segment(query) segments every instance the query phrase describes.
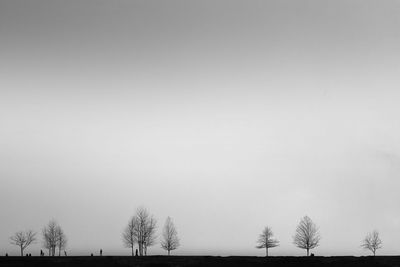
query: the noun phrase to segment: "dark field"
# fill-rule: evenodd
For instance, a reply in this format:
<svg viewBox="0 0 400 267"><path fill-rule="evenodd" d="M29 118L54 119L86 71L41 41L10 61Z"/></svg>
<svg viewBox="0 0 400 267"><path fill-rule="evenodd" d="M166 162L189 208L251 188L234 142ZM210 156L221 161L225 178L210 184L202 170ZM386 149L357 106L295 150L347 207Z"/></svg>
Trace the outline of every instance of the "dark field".
<svg viewBox="0 0 400 267"><path fill-rule="evenodd" d="M362 266L396 266L400 267L400 256L387 256L367 257L271 257L267 258L261 257L223 257L201 256L172 256L170 257L164 256L132 257L124 256L105 256L101 257L0 257L0 267L13 266L13 267L22 266L54 266L89 267L106 266L110 267L115 266L126 266L157 267L168 266L175 267L214 266L267 266L271 267L290 266Z"/></svg>

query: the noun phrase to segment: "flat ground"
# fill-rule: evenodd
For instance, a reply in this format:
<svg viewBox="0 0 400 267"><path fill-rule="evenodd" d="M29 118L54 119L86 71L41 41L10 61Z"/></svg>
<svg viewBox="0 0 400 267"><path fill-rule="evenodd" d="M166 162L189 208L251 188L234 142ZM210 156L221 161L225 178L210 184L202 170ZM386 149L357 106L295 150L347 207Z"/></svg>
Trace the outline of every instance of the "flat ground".
<svg viewBox="0 0 400 267"><path fill-rule="evenodd" d="M358 266L362 267L371 266L395 266L400 267L400 256L355 257L271 257L267 258L261 257L223 257L201 256L172 256L170 257L164 256L132 257L124 256L113 256L75 257L0 257L0 266L3 267L33 266L48 267L52 266L91 267L105 266L109 267L118 266L159 267L187 267L208 266L212 267L217 266L264 266L273 267L294 266L298 267L305 266L339 266L343 267Z"/></svg>

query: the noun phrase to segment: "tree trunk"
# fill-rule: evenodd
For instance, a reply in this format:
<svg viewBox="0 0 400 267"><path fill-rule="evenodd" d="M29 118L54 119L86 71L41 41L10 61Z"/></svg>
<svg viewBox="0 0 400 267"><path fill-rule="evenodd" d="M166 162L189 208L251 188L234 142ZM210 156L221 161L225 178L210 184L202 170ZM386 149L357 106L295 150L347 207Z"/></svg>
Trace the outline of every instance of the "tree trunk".
<svg viewBox="0 0 400 267"><path fill-rule="evenodd" d="M23 248L21 244L20 248L21 252L21 256L23 256Z"/></svg>
<svg viewBox="0 0 400 267"><path fill-rule="evenodd" d="M309 248L307 248L307 256L309 256Z"/></svg>
<svg viewBox="0 0 400 267"><path fill-rule="evenodd" d="M168 256L170 256L170 250L168 250Z"/></svg>
<svg viewBox="0 0 400 267"><path fill-rule="evenodd" d="M132 250L132 256L134 256L134 249L133 244L131 248Z"/></svg>
<svg viewBox="0 0 400 267"><path fill-rule="evenodd" d="M266 257L270 256L268 254L268 247L266 247Z"/></svg>

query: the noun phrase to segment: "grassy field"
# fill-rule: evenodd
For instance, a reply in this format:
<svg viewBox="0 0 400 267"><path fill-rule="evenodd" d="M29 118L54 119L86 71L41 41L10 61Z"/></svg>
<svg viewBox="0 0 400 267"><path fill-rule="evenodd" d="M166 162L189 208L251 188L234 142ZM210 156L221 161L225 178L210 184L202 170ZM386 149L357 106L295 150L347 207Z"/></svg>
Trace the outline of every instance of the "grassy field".
<svg viewBox="0 0 400 267"><path fill-rule="evenodd" d="M400 256L355 257L271 257L267 258L261 257L222 257L200 256L172 256L170 257L164 256L132 257L122 256L108 256L98 257L93 257L0 257L0 266L4 267L8 266L12 267L25 266L41 266L45 267L56 266L75 266L79 267L118 266L158 267L167 266L173 267L218 266L267 266L271 267L290 266L347 266L395 266L400 267Z"/></svg>

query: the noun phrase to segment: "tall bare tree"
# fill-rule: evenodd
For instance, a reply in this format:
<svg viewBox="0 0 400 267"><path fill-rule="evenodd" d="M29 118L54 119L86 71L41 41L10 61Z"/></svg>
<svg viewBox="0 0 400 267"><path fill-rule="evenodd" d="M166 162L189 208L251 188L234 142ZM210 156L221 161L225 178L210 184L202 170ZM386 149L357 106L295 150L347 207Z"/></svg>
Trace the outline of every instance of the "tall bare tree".
<svg viewBox="0 0 400 267"><path fill-rule="evenodd" d="M156 241L156 220L151 216L149 220L145 229L144 240L144 247L143 245L144 251L144 255L148 256L147 255L147 248L154 245Z"/></svg>
<svg viewBox="0 0 400 267"><path fill-rule="evenodd" d="M164 226L162 235L163 239L161 242L161 246L163 249L168 251L168 255L170 255L170 251L177 249L180 245L180 243L175 226L171 218L167 217L166 221Z"/></svg>
<svg viewBox="0 0 400 267"><path fill-rule="evenodd" d="M293 238L294 239L293 243L298 247L304 249L306 249L307 253L307 256L309 256L309 250L314 248L318 246L320 241L320 235L317 227L313 222L308 216L304 216L299 223L297 227L295 235Z"/></svg>
<svg viewBox="0 0 400 267"><path fill-rule="evenodd" d="M154 217L148 213L146 209L140 206L137 210L134 216L130 220L126 228L123 233L123 239L124 245L131 248L133 254L133 248L134 244L138 243L138 250L140 256L147 255L147 248L155 244L156 236L156 221Z"/></svg>
<svg viewBox="0 0 400 267"><path fill-rule="evenodd" d="M361 246L365 249L369 250L373 253L374 257L376 254L376 250L382 248L382 242L379 236L379 232L375 230L371 233L367 234L367 235L363 241L363 242Z"/></svg>
<svg viewBox="0 0 400 267"><path fill-rule="evenodd" d="M55 255L55 251L57 239L57 223L55 220L52 220L43 228L42 232L44 244L43 244L46 249L48 249L49 253L49 256L53 256Z"/></svg>
<svg viewBox="0 0 400 267"><path fill-rule="evenodd" d="M136 229L137 229L136 225L137 223L135 215L134 217L133 217L129 220L128 224L125 229L122 235L122 239L125 247L131 248L131 251L133 257L134 255L134 246L137 242L137 236Z"/></svg>
<svg viewBox="0 0 400 267"><path fill-rule="evenodd" d="M56 241L56 245L58 249L58 256L61 256L61 250L64 250L66 248L67 244L67 239L65 234L61 227L58 225L56 229L56 237L57 237Z"/></svg>
<svg viewBox="0 0 400 267"><path fill-rule="evenodd" d="M55 256L56 254L56 248L59 248L59 254L61 250L61 249L65 247L66 245L67 240L65 235L62 230L60 225L54 220L52 220L43 228L42 232L43 238L43 244L45 248L49 250L49 256ZM59 236L62 235L61 237Z"/></svg>
<svg viewBox="0 0 400 267"><path fill-rule="evenodd" d="M28 246L36 241L36 233L31 230L26 230L28 231L21 231L17 232L12 236L10 238L10 243L14 245L16 245L20 247L20 252L22 257L24 255L24 251Z"/></svg>
<svg viewBox="0 0 400 267"><path fill-rule="evenodd" d="M266 250L266 257L268 257L268 252L269 248L271 248L279 246L279 241L273 238L273 233L270 227L265 227L262 233L261 233L257 242L258 244L256 247L260 249L263 248L267 249Z"/></svg>

